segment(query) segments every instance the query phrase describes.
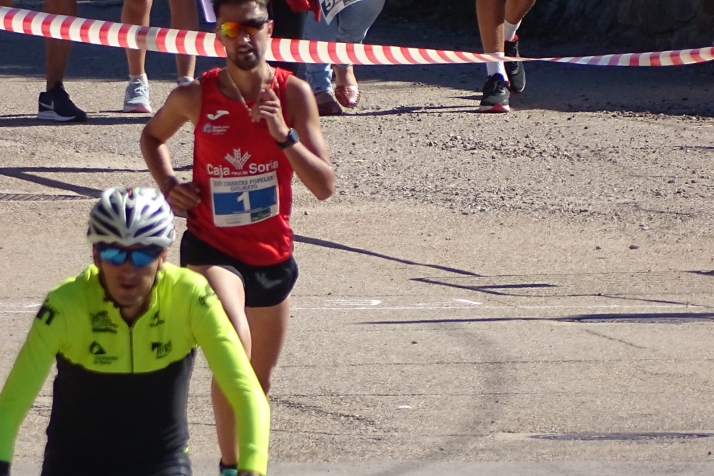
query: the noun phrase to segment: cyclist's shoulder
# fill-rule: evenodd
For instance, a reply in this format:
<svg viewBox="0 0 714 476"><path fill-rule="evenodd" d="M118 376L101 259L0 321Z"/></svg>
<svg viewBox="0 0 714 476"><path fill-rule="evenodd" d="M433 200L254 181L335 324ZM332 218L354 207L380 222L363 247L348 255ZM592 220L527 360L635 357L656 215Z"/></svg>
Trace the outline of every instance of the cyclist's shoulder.
<svg viewBox="0 0 714 476"><path fill-rule="evenodd" d="M47 296L47 301L64 302L75 306L80 305L87 301L83 297L101 292L101 286L99 285L98 270L94 265L90 265L79 274L66 279L52 289Z"/></svg>
<svg viewBox="0 0 714 476"><path fill-rule="evenodd" d="M208 282L205 277L200 274L190 270L167 262L163 264L160 274L159 283L164 295L174 297L184 296L188 297L204 290Z"/></svg>

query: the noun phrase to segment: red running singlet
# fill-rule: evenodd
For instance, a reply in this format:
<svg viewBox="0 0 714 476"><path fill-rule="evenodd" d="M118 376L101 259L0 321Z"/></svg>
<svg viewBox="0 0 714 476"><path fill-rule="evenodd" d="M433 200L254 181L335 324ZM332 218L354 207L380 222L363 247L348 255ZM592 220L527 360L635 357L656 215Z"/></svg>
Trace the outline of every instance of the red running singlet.
<svg viewBox="0 0 714 476"><path fill-rule="evenodd" d="M201 203L188 213L187 229L204 242L250 265L257 266L273 265L288 259L293 252L293 233L289 224L292 202L292 183L293 170L288 160L270 133L265 121L253 122L244 104L227 98L219 91L217 78L220 69L216 68L206 72L201 76L202 98L200 117L194 131L193 181L200 189ZM272 87L284 106L287 81L291 72L276 67ZM252 107L254 101L249 101L247 106ZM287 123L286 111L283 107L283 113Z"/></svg>

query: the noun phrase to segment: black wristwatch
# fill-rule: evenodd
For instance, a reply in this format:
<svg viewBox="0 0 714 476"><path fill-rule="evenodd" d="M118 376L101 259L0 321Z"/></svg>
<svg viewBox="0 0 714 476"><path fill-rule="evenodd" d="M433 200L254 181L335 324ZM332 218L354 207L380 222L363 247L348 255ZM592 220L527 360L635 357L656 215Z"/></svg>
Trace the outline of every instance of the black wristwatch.
<svg viewBox="0 0 714 476"><path fill-rule="evenodd" d="M286 140L283 142L278 142L276 141L278 145L281 149L285 149L299 142L299 136L297 132L294 128L290 128L287 134Z"/></svg>

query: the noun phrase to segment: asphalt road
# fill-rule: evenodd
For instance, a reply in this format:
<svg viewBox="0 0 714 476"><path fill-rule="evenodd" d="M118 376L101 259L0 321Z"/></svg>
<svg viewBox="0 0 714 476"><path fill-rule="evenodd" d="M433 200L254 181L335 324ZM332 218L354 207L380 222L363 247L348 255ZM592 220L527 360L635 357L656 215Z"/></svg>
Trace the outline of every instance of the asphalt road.
<svg viewBox="0 0 714 476"><path fill-rule="evenodd" d="M529 64L529 89L513 100L514 112L499 117L475 114L484 69L478 66L357 69L364 98L359 108L344 117L323 119L323 127L338 176L338 193L319 204L297 183L293 220L301 276L294 291L291 329L273 384L272 475L618 475L714 475L712 404L714 377L713 236L714 70L711 65L665 69L615 69ZM138 136L148 116L119 113L126 77L123 51L84 45L75 46L66 84L73 99L91 114L88 124L63 126L35 121L37 95L43 86L42 40L0 31L0 75L3 84L0 129L0 381L6 376L46 290L89 263L90 251L84 239L86 215L100 189L115 185L152 185L138 149ZM208 391L209 371L200 360L190 391L191 450L198 475L215 474L218 455ZM14 475L38 474L51 398L49 378L20 432ZM425 39L423 26L381 21L367 41L467 49L477 41L461 31L430 31ZM157 108L173 86L173 58L150 54L152 101ZM184 128L169 145L182 178L190 177L191 131ZM116 20L121 3L81 3L80 15ZM528 54L553 53L559 46L533 46ZM156 21L166 22L165 7L157 4ZM221 63L216 60L201 59L199 70ZM581 45L586 55L603 46ZM579 45L566 45L561 54L571 54Z"/></svg>

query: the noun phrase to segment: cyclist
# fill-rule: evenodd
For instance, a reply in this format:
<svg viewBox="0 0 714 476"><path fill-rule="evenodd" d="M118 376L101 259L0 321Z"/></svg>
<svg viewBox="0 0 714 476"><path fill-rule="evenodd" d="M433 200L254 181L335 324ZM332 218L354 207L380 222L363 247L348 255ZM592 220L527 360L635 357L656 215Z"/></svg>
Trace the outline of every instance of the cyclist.
<svg viewBox="0 0 714 476"><path fill-rule="evenodd" d="M14 443L18 430L56 359L57 367L42 476L191 476L188 452L187 403L189 383L197 346L201 346L212 371L240 421L236 431L240 453L238 476L266 475L269 428L269 405L236 333L211 287L201 275L166 262L167 248L175 238L173 213L158 189L116 188L105 191L90 213L88 239L92 243L93 265L52 290L42 305L0 395L0 475L9 475Z"/></svg>

